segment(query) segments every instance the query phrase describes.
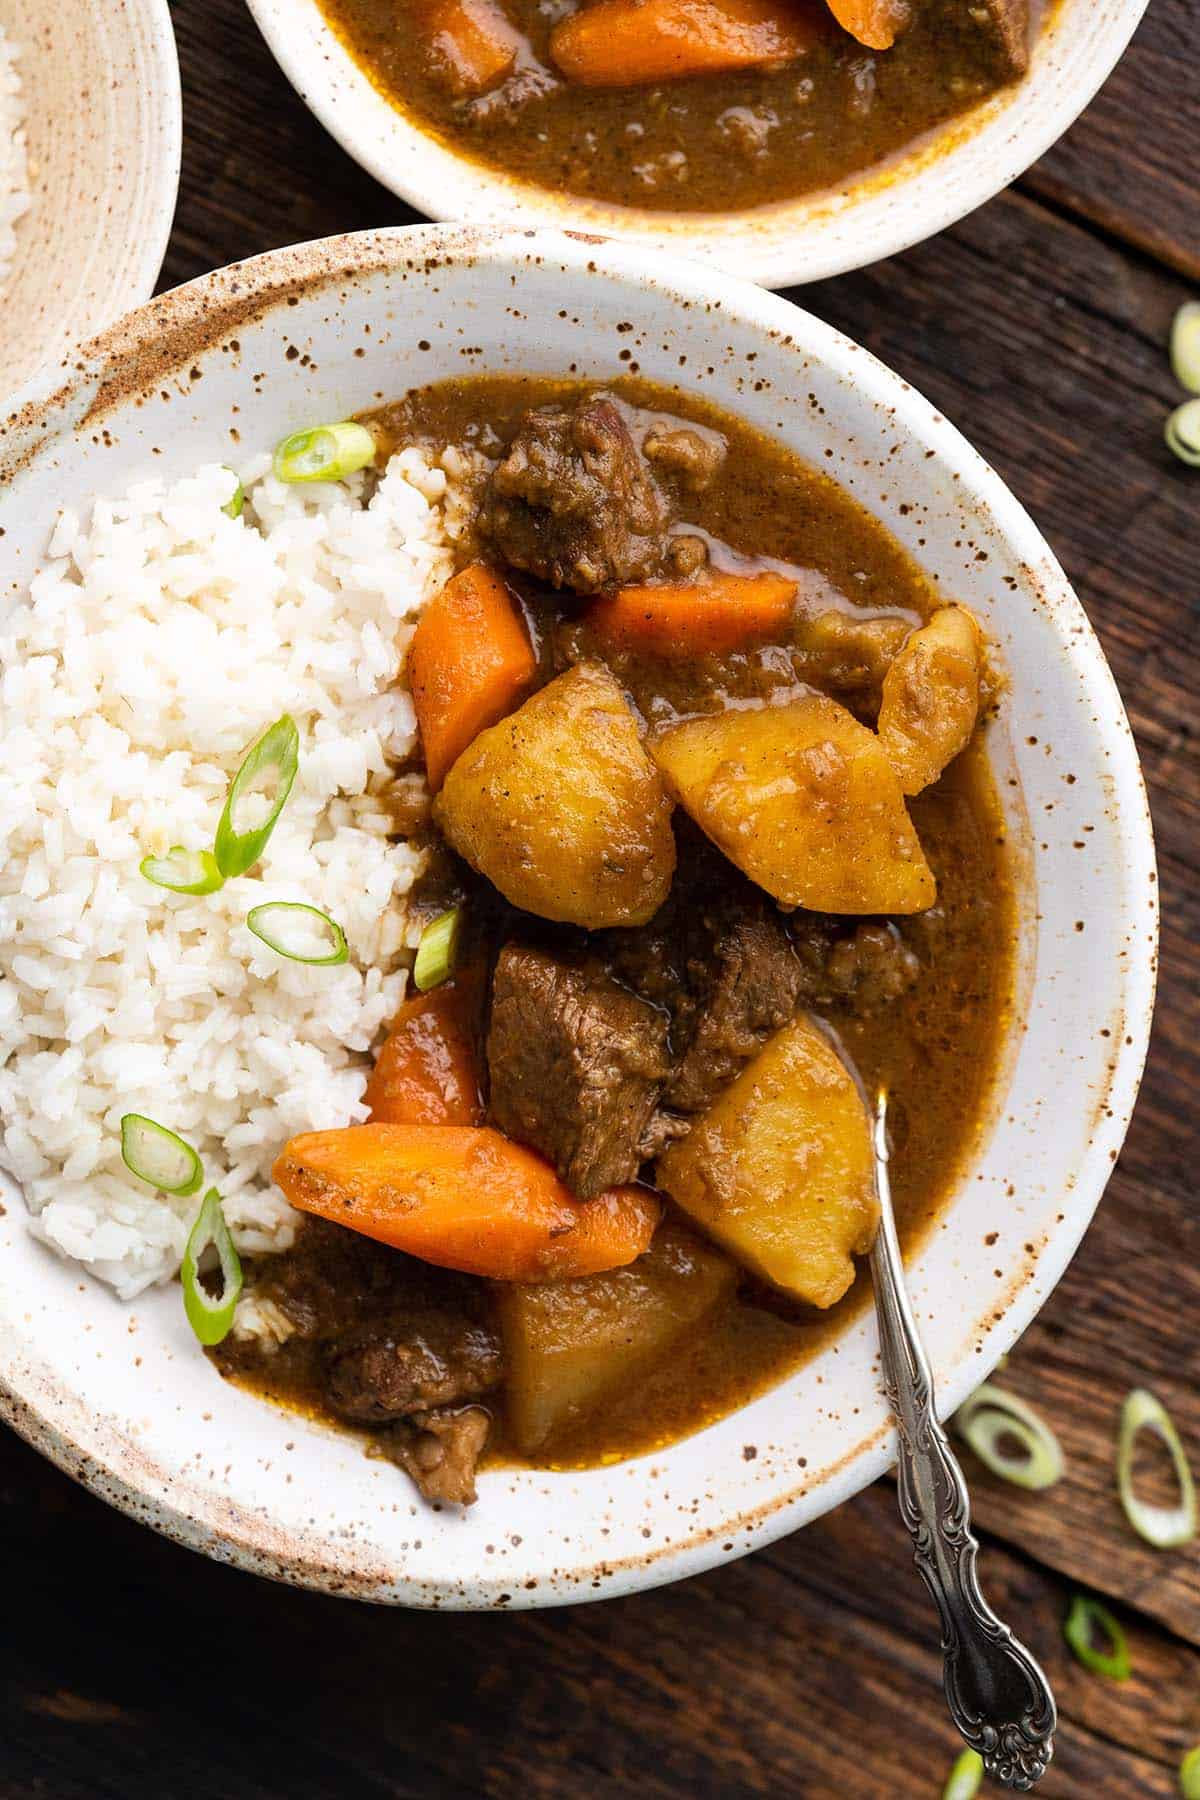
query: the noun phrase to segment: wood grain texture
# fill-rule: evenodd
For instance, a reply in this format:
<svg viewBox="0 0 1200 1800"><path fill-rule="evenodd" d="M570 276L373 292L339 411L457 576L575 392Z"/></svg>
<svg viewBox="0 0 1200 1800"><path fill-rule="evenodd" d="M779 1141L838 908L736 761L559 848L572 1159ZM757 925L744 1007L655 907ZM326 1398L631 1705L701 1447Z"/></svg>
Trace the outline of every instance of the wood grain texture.
<svg viewBox="0 0 1200 1800"><path fill-rule="evenodd" d="M1112 1491L1112 1436L1120 1400L1131 1384L1151 1385L1171 1405L1200 1470L1200 1230L1194 1165L1200 930L1197 602L1200 598L1200 483L1162 449L1161 420L1176 398L1162 347L1170 315L1200 271L1200 193L1196 182L1194 0L1155 0L1126 60L1082 122L1014 190L940 238L888 263L793 296L878 352L965 429L1043 526L1095 622L1124 693L1143 755L1159 836L1164 927L1160 1009L1141 1104L1109 1193L1074 1265L1002 1376L1054 1420L1069 1458L1066 1479L1050 1496L1022 1496L967 1460L985 1540L984 1583L1048 1663L1064 1714L1058 1758L1042 1790L1049 1797L1167 1800L1181 1751L1200 1737L1200 1552L1155 1555L1132 1537ZM336 1800L438 1795L454 1800L643 1800L780 1795L808 1800L934 1800L957 1748L940 1699L935 1627L884 1482L794 1539L671 1590L554 1614L478 1618L387 1613L284 1590L189 1556L104 1508L7 1435L0 1436L0 1523L6 1555L8 1628L0 1637L0 1800ZM185 93L184 187L163 285L280 243L414 216L352 164L312 120L272 61L239 0L175 0ZM1062 1646L1061 1618L1077 1583L1109 1596L1131 1629L1136 1677L1118 1689L1080 1671Z"/></svg>

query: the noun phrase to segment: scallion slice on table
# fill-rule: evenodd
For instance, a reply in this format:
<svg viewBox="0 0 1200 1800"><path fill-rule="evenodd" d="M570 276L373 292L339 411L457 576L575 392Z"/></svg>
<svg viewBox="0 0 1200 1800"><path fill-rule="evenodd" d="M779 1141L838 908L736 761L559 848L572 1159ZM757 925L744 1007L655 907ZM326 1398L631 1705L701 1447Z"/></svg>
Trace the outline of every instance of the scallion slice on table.
<svg viewBox="0 0 1200 1800"><path fill-rule="evenodd" d="M1172 368L1178 383L1190 393L1200 395L1200 302L1190 300L1178 308L1173 321L1170 340L1170 353Z"/></svg>
<svg viewBox="0 0 1200 1800"><path fill-rule="evenodd" d="M340 480L370 464L377 454L374 436L364 427L351 420L297 432L282 441L275 449L273 460L274 473L279 480L290 483Z"/></svg>
<svg viewBox="0 0 1200 1800"><path fill-rule="evenodd" d="M182 1261L180 1274L186 1314L196 1336L204 1346L219 1344L229 1332L243 1284L241 1262L226 1223L218 1191L213 1187L206 1194L189 1237ZM219 1294L212 1294L201 1278L201 1263L209 1249L215 1249L221 1284Z"/></svg>
<svg viewBox="0 0 1200 1800"><path fill-rule="evenodd" d="M981 1790L984 1768L982 1757L973 1749L965 1749L956 1760L943 1790L942 1800L974 1800Z"/></svg>
<svg viewBox="0 0 1200 1800"><path fill-rule="evenodd" d="M1173 1420L1161 1402L1145 1389L1132 1389L1123 1405L1119 1424L1116 1466L1119 1496L1128 1520L1138 1535L1156 1548L1174 1548L1190 1542L1197 1531L1197 1498L1194 1478ZM1171 1457L1179 1494L1178 1504L1171 1508L1141 1500L1134 1491L1133 1463L1136 1439L1143 1430L1154 1432L1167 1449Z"/></svg>
<svg viewBox="0 0 1200 1800"><path fill-rule="evenodd" d="M266 902L248 912L246 923L250 930L270 948L286 958L315 966L342 964L348 960L349 953L344 931L335 921L319 909L303 903L289 902Z"/></svg>
<svg viewBox="0 0 1200 1800"><path fill-rule="evenodd" d="M204 895L215 891L223 885L224 878L213 855L208 851L190 851L180 846L173 846L166 855L145 857L139 865L141 874L148 880L173 892L189 895Z"/></svg>
<svg viewBox="0 0 1200 1800"><path fill-rule="evenodd" d="M1131 1661L1127 1638L1124 1629L1110 1611L1099 1602L1087 1596L1075 1594L1064 1627L1064 1637L1078 1661L1090 1671L1116 1681L1126 1681L1131 1673ZM1096 1637L1102 1638L1110 1647L1106 1650L1097 1648Z"/></svg>
<svg viewBox="0 0 1200 1800"><path fill-rule="evenodd" d="M1200 466L1200 397L1186 402L1174 410L1167 419L1164 434L1168 446L1177 457L1190 466Z"/></svg>
<svg viewBox="0 0 1200 1800"><path fill-rule="evenodd" d="M1186 1752L1181 1761L1179 1769L1179 1789L1183 1800L1200 1800L1200 1744Z"/></svg>
<svg viewBox="0 0 1200 1800"><path fill-rule="evenodd" d="M461 920L461 908L455 907L443 913L425 928L419 941L413 971L414 984L420 992L426 992L445 981L453 971Z"/></svg>
<svg viewBox="0 0 1200 1800"><path fill-rule="evenodd" d="M197 1191L202 1181L202 1167L199 1155L186 1141L169 1129L144 1115L128 1113L121 1118L121 1149L123 1161L134 1175L162 1192L185 1197Z"/></svg>
<svg viewBox="0 0 1200 1800"><path fill-rule="evenodd" d="M1057 1437L1033 1407L1016 1396L985 1381L964 1404L955 1416L956 1429L989 1469L1003 1479L1032 1491L1041 1491L1055 1484L1063 1474L1065 1462ZM1016 1456L1005 1450L1006 1440L1013 1440L1020 1449Z"/></svg>
<svg viewBox="0 0 1200 1800"><path fill-rule="evenodd" d="M286 713L266 730L247 753L231 784L217 829L214 847L216 866L226 878L243 875L261 856L291 791L299 765L299 731L293 719ZM267 815L255 825L248 824L246 810L256 800L268 804Z"/></svg>
<svg viewBox="0 0 1200 1800"><path fill-rule="evenodd" d="M227 471L233 476L235 484L234 489L229 499L221 508L222 512L232 519L239 518L243 510L245 499L245 488L233 469Z"/></svg>

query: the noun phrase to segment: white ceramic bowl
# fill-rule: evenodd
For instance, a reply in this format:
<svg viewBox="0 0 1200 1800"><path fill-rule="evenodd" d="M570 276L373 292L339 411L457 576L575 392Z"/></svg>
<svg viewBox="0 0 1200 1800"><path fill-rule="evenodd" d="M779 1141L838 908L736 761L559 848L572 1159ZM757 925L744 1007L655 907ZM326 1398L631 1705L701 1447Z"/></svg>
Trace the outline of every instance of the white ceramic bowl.
<svg viewBox="0 0 1200 1800"><path fill-rule="evenodd" d="M866 352L784 300L692 265L563 234L424 227L339 238L264 255L159 298L89 345L57 394L34 393L0 439L6 578L24 582L42 552L60 500L118 491L149 470L173 476L221 453L236 429L242 450L431 380L487 368L611 378L628 352L645 375L673 384L687 355L686 387L739 412L836 475L957 596L981 612L1007 660L1012 686L991 741L1013 834L1031 857L1022 928L1028 998L989 1138L910 1272L945 1411L958 1405L1036 1314L1078 1243L1103 1189L1133 1105L1150 1023L1156 922L1151 830L1136 755L1121 703L1088 622L1043 538L997 477L945 419ZM194 1548L287 1579L383 1601L451 1606L535 1605L607 1595L689 1574L802 1525L877 1477L892 1457L892 1435L876 1379L874 1322L865 1317L792 1378L730 1417L667 1450L585 1473L489 1471L472 1513L425 1508L393 1467L364 1457L357 1443L223 1385L191 1339L175 1290L157 1291L126 1307L35 1243L14 1192L0 1221L0 1399L18 1430L96 1490Z"/></svg>
<svg viewBox="0 0 1200 1800"><path fill-rule="evenodd" d="M43 364L56 364L70 345L90 336L153 293L174 213L180 166L181 122L179 70L166 0L0 0L0 25L20 52L32 205L17 226L17 255L3 291L3 326L0 330L0 397L11 393Z"/></svg>
<svg viewBox="0 0 1200 1800"><path fill-rule="evenodd" d="M246 0L269 45L299 95L351 156L391 190L433 219L560 226L621 236L689 256L774 288L818 280L888 257L947 227L1002 190L1055 142L1090 101L1121 55L1145 8L1146 0L1054 0L1027 78L877 173L803 199L741 213L663 213L595 202L533 186L460 155L396 110L360 70L313 0Z"/></svg>

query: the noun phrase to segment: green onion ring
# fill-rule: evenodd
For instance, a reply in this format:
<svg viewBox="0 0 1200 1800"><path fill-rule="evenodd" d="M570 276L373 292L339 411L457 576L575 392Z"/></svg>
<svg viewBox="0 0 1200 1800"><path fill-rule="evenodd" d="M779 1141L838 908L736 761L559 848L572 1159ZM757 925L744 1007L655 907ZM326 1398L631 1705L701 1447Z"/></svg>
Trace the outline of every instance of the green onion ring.
<svg viewBox="0 0 1200 1800"><path fill-rule="evenodd" d="M212 1346L220 1343L229 1332L243 1284L241 1262L226 1223L218 1191L212 1187L206 1194L188 1239L180 1271L186 1315L201 1345ZM200 1261L210 1247L216 1250L223 1284L219 1298L210 1295L200 1280Z"/></svg>
<svg viewBox="0 0 1200 1800"><path fill-rule="evenodd" d="M425 928L419 941L413 971L414 983L419 992L426 992L445 981L453 971L461 920L461 907L455 907L443 913Z"/></svg>
<svg viewBox="0 0 1200 1800"><path fill-rule="evenodd" d="M1114 1615L1099 1602L1088 1596L1075 1594L1064 1627L1064 1637L1078 1661L1090 1671L1121 1683L1129 1678L1132 1666L1126 1633ZM1108 1652L1096 1650L1093 1639L1097 1627L1112 1647Z"/></svg>
<svg viewBox="0 0 1200 1800"><path fill-rule="evenodd" d="M1200 1800L1200 1744L1186 1752L1181 1760L1179 1770L1179 1783L1180 1793L1184 1800Z"/></svg>
<svg viewBox="0 0 1200 1800"><path fill-rule="evenodd" d="M1197 1502L1195 1481L1175 1425L1162 1403L1151 1393L1141 1388L1132 1390L1123 1403L1119 1426L1116 1464L1118 1492L1129 1524L1146 1542L1159 1549L1178 1547L1191 1541L1197 1531ZM1134 1493L1133 1470L1134 1449L1137 1437L1142 1430L1152 1431L1166 1447L1171 1457L1179 1492L1178 1505L1169 1508L1143 1501Z"/></svg>
<svg viewBox="0 0 1200 1800"><path fill-rule="evenodd" d="M376 454L376 442L370 431L356 422L349 421L313 428L295 433L282 441L274 450L273 467L276 478L287 483L300 483L340 480L373 462Z"/></svg>
<svg viewBox="0 0 1200 1800"><path fill-rule="evenodd" d="M270 948L288 959L314 966L326 966L346 963L350 954L343 929L330 917L319 909L303 903L287 902L267 902L250 910L246 920L248 928ZM311 945L314 929L321 935L327 948L323 954L307 954L304 945Z"/></svg>
<svg viewBox="0 0 1200 1800"><path fill-rule="evenodd" d="M989 1470L1007 1481L1031 1491L1041 1491L1054 1485L1063 1475L1065 1460L1058 1439L1038 1413L1019 1397L985 1381L963 1405L955 1417L955 1427ZM1026 1454L1020 1458L1005 1455L999 1447L1006 1436L1016 1437Z"/></svg>
<svg viewBox="0 0 1200 1800"><path fill-rule="evenodd" d="M217 867L226 878L242 875L258 860L266 846L289 795L297 773L299 757L299 732L294 720L286 713L267 729L249 750L232 780L215 836L214 851ZM258 827L242 831L237 828L235 816L238 805L248 797L247 790L258 775L269 770L275 773L275 793L267 818Z"/></svg>
<svg viewBox="0 0 1200 1800"><path fill-rule="evenodd" d="M122 1159L132 1174L162 1192L185 1197L197 1192L202 1179L202 1164L198 1153L179 1135L144 1115L129 1112L122 1117L120 1124Z"/></svg>
<svg viewBox="0 0 1200 1800"><path fill-rule="evenodd" d="M1186 402L1174 410L1167 419L1164 431L1165 441L1174 454L1188 466L1200 467L1200 397Z"/></svg>
<svg viewBox="0 0 1200 1800"><path fill-rule="evenodd" d="M968 1748L961 1753L954 1764L943 1790L942 1800L974 1800L979 1793L982 1783L984 1767L982 1758L978 1752Z"/></svg>
<svg viewBox="0 0 1200 1800"><path fill-rule="evenodd" d="M210 851L189 851L181 846L173 846L166 856L147 856L140 862L139 869L144 878L173 892L194 896L212 893L224 885L224 877Z"/></svg>
<svg viewBox="0 0 1200 1800"><path fill-rule="evenodd" d="M243 510L245 499L245 489L235 471L223 465L234 478L235 486L230 499L221 507L221 511L233 520L240 517Z"/></svg>
<svg viewBox="0 0 1200 1800"><path fill-rule="evenodd" d="M1173 372L1181 387L1193 394L1200 395L1200 302L1189 301L1180 306L1173 320L1170 338L1170 355Z"/></svg>

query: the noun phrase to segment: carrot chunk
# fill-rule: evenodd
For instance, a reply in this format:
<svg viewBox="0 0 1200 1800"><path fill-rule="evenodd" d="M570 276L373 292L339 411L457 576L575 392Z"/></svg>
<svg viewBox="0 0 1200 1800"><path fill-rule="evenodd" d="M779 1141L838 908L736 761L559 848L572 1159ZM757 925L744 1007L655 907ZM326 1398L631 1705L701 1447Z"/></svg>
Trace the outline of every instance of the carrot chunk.
<svg viewBox="0 0 1200 1800"><path fill-rule="evenodd" d="M910 0L828 0L829 7L838 23L858 41L869 48L883 50L891 48L896 38L911 23L912 11Z"/></svg>
<svg viewBox="0 0 1200 1800"><path fill-rule="evenodd" d="M473 1023L479 1008L478 981L466 974L403 1003L380 1049L363 1097L375 1123L470 1126L483 1119Z"/></svg>
<svg viewBox="0 0 1200 1800"><path fill-rule="evenodd" d="M597 0L557 24L550 38L551 56L568 80L592 86L623 86L768 64L781 64L806 54L825 35L822 14L803 0Z"/></svg>
<svg viewBox="0 0 1200 1800"><path fill-rule="evenodd" d="M629 1264L648 1248L662 1213L658 1198L641 1187L618 1187L585 1202L575 1201L546 1161L491 1128L373 1123L302 1135L290 1141L274 1164L273 1177L291 1204L434 1264L498 1280L534 1282L593 1274Z"/></svg>
<svg viewBox="0 0 1200 1800"><path fill-rule="evenodd" d="M751 576L714 572L694 583L626 587L593 603L586 616L600 638L611 647L669 658L685 658L706 653L719 654L732 651L750 639L781 628L789 618L797 592L797 582L771 571Z"/></svg>
<svg viewBox="0 0 1200 1800"><path fill-rule="evenodd" d="M521 40L494 0L433 0L425 20L430 64L437 75L455 94L481 93L511 72Z"/></svg>
<svg viewBox="0 0 1200 1800"><path fill-rule="evenodd" d="M451 579L421 614L409 651L408 672L430 786L437 791L453 763L481 731L497 723L516 703L534 675L536 663L526 628L515 599L499 575L482 564L473 564Z"/></svg>

